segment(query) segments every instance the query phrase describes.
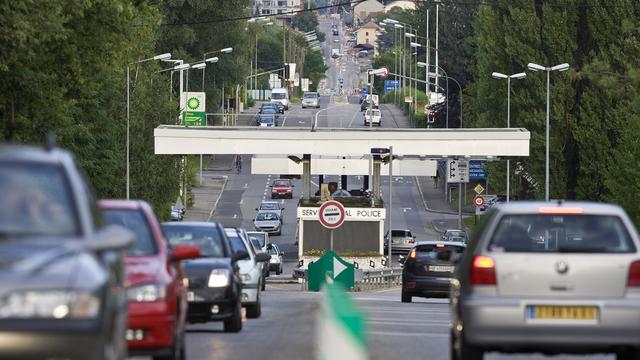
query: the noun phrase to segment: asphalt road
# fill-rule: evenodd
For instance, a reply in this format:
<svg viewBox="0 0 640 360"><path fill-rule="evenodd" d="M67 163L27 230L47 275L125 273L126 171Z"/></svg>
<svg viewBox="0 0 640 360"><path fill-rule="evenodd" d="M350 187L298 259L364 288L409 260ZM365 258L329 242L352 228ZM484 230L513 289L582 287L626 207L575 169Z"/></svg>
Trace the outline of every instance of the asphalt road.
<svg viewBox="0 0 640 360"><path fill-rule="evenodd" d="M288 359L313 358L317 344L316 331L320 294L300 291L298 284L269 284L262 297L263 305L262 318L245 321L243 331L237 334L224 334L220 322L188 326L187 345L188 359ZM396 288L372 292L353 294L353 298L366 315L370 359L418 359L441 360L449 359L449 338L448 331L449 311L446 299L414 299L414 303L406 304L400 303L400 290ZM212 219L228 226L240 226L252 231L255 209L262 200L270 199L269 185L278 175L250 175L250 156L245 156L242 174L228 173L228 182ZM393 177L393 195L392 228L408 228L421 240L433 239L438 235L431 226L431 221L439 219L455 219L455 216L430 213L425 210L414 177ZM318 127L336 127L355 128L363 127L357 96L322 96L320 109L302 109L297 104L285 113L284 126L310 127L317 113ZM294 181L295 186L293 199L281 199L285 207L283 234L272 239L285 253L285 278L297 265L296 228L296 207L302 188L301 181ZM360 64L352 57L345 56L336 61L327 56L327 63L330 67L327 73L326 88L337 87L337 79L343 76L345 83L344 89L347 94L358 85ZM409 127L407 119L382 105L382 128ZM319 28L327 34L328 43L322 47L326 55L330 55L330 48L345 45L334 43L330 30L331 23L340 23L337 19L321 19ZM540 355L509 355L489 354L486 359L545 359ZM348 189L361 188L363 177L353 176L348 178ZM611 356L576 357L562 356L553 359L614 359ZM388 177L382 180L383 198L388 199ZM338 176L327 176L324 181L341 181ZM312 191L317 190L317 178L313 177Z"/></svg>

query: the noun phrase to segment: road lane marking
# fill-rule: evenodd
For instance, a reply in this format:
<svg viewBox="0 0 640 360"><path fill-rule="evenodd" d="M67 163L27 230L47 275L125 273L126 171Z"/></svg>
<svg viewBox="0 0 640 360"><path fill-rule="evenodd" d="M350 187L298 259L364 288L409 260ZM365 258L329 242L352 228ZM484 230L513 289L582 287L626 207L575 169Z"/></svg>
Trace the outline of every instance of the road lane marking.
<svg viewBox="0 0 640 360"><path fill-rule="evenodd" d="M247 189L248 187L248 183L245 183L244 185L244 189Z"/></svg>
<svg viewBox="0 0 640 360"><path fill-rule="evenodd" d="M237 218L237 214L234 214L233 219L236 219Z"/></svg>
<svg viewBox="0 0 640 360"><path fill-rule="evenodd" d="M356 112L355 112L348 126L347 127L347 128L351 128L353 122L355 118L358 114L362 114L361 113L360 111Z"/></svg>
<svg viewBox="0 0 640 360"><path fill-rule="evenodd" d="M447 337L450 335L446 333L427 333L423 332L417 333L408 333L392 332L374 331L370 331L366 333L369 335L378 336L385 336L408 337L419 337L424 338L425 336L436 337Z"/></svg>

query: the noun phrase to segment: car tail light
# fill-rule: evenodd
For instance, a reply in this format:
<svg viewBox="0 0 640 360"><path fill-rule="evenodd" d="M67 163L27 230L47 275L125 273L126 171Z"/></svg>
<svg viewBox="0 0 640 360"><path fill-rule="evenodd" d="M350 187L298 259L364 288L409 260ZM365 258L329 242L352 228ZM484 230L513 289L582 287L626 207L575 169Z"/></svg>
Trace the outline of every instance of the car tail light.
<svg viewBox="0 0 640 360"><path fill-rule="evenodd" d="M632 262L629 268L628 279L627 287L640 287L640 260L635 260L637 261Z"/></svg>
<svg viewBox="0 0 640 360"><path fill-rule="evenodd" d="M495 261L491 257L483 256L475 256L473 260L470 277L471 283L473 285L496 285Z"/></svg>
<svg viewBox="0 0 640 360"><path fill-rule="evenodd" d="M414 248L409 254L408 258L413 259L417 258L416 257L416 251Z"/></svg>

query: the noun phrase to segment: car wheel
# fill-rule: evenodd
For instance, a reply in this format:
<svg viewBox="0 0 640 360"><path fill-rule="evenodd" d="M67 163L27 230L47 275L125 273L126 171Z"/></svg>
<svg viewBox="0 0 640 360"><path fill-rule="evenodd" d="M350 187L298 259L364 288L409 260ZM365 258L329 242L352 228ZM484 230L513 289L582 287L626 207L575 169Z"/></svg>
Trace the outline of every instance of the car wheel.
<svg viewBox="0 0 640 360"><path fill-rule="evenodd" d="M242 308L239 298L237 302L236 308L232 317L224 321L224 331L229 332L236 333L242 331Z"/></svg>
<svg viewBox="0 0 640 360"><path fill-rule="evenodd" d="M282 274L283 270L282 266L281 264L276 272L277 276L278 275Z"/></svg>
<svg viewBox="0 0 640 360"><path fill-rule="evenodd" d="M256 303L254 304L248 305L246 306L247 312L246 311L248 319L249 318L259 318L261 315L261 306L260 297L258 294L258 298Z"/></svg>
<svg viewBox="0 0 640 360"><path fill-rule="evenodd" d="M154 356L153 360L186 360L186 351L184 331L180 334L176 334L174 337L174 341L173 345L170 350L170 353L166 355L162 355Z"/></svg>
<svg viewBox="0 0 640 360"><path fill-rule="evenodd" d="M412 301L412 296L411 294L407 292L403 289L401 293L401 301L404 303L411 303Z"/></svg>
<svg viewBox="0 0 640 360"><path fill-rule="evenodd" d="M465 341L464 329L459 336L455 336L452 330L450 335L451 359L456 360L484 360L484 351L480 348L476 346L470 344Z"/></svg>
<svg viewBox="0 0 640 360"><path fill-rule="evenodd" d="M640 349L636 348L637 349L628 349L620 351L616 353L616 359L619 360L639 360L640 358Z"/></svg>
<svg viewBox="0 0 640 360"><path fill-rule="evenodd" d="M266 280L263 279L261 287L261 291L265 291L266 289Z"/></svg>

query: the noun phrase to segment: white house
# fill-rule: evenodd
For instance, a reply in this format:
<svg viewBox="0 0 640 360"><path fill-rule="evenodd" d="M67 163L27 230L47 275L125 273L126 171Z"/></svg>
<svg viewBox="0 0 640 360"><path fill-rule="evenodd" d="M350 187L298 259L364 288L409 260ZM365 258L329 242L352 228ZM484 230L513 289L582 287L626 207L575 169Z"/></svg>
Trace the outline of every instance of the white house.
<svg viewBox="0 0 640 360"><path fill-rule="evenodd" d="M389 3L385 6L385 12L388 12L394 8L400 8L404 10L415 10L416 8L416 1L414 0L397 0Z"/></svg>
<svg viewBox="0 0 640 360"><path fill-rule="evenodd" d="M385 11L385 6L380 2L376 0L367 0L357 4L353 8L353 12L355 19L362 23L368 20L372 17L376 15Z"/></svg>
<svg viewBox="0 0 640 360"><path fill-rule="evenodd" d="M377 54L377 50L378 46L377 47L378 32L381 28L380 26L371 21L370 21L355 31L356 35L356 44L358 45L367 44L373 47L374 55Z"/></svg>

